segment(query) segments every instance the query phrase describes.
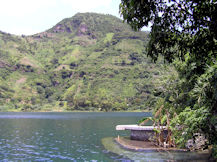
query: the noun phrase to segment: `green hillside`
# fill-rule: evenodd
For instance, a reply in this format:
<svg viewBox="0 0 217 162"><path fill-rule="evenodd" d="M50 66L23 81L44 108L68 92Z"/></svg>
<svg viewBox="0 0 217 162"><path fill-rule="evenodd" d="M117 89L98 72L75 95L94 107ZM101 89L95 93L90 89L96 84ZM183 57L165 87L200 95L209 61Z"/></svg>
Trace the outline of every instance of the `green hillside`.
<svg viewBox="0 0 217 162"><path fill-rule="evenodd" d="M163 90L162 86L168 77L173 74L175 75L175 71L166 65L160 60L157 64L153 64L150 59L145 56L145 48L148 41L148 33L144 32L133 32L130 27L114 16L91 13L85 13L83 14L77 14L70 18L65 19L47 31L30 36L17 36L0 32L0 111L43 111L86 110L110 111L131 110L142 110L151 109L156 99L161 96Z"/></svg>

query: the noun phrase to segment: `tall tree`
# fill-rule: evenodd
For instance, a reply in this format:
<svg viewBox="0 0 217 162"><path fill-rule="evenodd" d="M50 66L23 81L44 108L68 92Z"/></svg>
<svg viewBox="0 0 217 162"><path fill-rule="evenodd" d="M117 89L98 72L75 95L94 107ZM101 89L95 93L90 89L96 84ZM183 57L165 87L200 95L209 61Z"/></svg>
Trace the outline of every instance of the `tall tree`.
<svg viewBox="0 0 217 162"><path fill-rule="evenodd" d="M121 0L120 11L124 20L131 25L134 30L139 30L144 26L151 24L150 42L147 49L147 53L155 61L157 60L159 55L161 55L169 62L175 65L179 73L179 80L171 92L166 92L167 96L164 101L164 104L171 105L166 107L177 114L177 116L172 118L174 122L182 124L184 127L186 134L178 137L184 140L177 140L178 143L183 143L188 139L196 132L202 132L208 137L210 145L213 145L215 155L217 158L217 135L217 80L217 0L133 0Z"/></svg>

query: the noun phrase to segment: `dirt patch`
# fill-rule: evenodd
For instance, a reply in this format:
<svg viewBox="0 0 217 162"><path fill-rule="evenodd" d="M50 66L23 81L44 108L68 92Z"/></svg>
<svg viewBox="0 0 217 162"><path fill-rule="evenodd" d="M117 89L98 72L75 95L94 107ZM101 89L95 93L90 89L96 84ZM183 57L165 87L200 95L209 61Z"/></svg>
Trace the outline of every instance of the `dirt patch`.
<svg viewBox="0 0 217 162"><path fill-rule="evenodd" d="M29 58L25 57L21 59L20 62L21 64L25 65L29 65L36 68L39 66L37 65L30 60Z"/></svg>
<svg viewBox="0 0 217 162"><path fill-rule="evenodd" d="M26 82L27 78L25 77L24 77L20 78L20 79L16 81L16 84L22 84Z"/></svg>
<svg viewBox="0 0 217 162"><path fill-rule="evenodd" d="M88 30L88 28L86 24L80 24L80 25L77 32L77 36L79 36L86 35Z"/></svg>

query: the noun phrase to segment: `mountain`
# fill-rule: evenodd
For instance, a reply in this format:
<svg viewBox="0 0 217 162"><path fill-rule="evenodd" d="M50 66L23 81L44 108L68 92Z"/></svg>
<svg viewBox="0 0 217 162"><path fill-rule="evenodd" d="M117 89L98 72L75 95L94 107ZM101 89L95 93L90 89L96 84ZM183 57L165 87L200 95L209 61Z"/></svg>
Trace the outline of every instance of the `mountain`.
<svg viewBox="0 0 217 162"><path fill-rule="evenodd" d="M175 70L164 64L162 59L156 64L152 63L150 59L145 56L145 48L148 41L148 32L133 32L130 27L119 19L113 16L93 13L79 13L74 16L63 20L50 29L44 32L29 36L17 36L2 32L0 32L0 111L52 111L75 110L92 110L109 111L132 110L145 110L152 107L153 104L161 94L162 90L162 85L171 74L175 74Z"/></svg>

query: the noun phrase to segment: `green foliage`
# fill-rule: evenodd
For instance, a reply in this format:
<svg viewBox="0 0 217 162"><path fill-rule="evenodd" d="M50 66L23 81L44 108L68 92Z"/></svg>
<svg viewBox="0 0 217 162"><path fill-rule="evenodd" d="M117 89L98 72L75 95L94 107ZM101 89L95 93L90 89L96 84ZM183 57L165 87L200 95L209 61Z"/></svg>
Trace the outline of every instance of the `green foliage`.
<svg viewBox="0 0 217 162"><path fill-rule="evenodd" d="M169 86L165 85L166 91L163 92L164 100L161 102L167 110L172 112L174 137L175 136L177 143L183 146L188 139L192 138L194 133L201 132L205 135L214 149L216 148L217 140L216 134L217 120L217 72L216 68L217 52L217 15L217 6L216 1L210 1L206 0L202 1L184 0L165 1L157 0L153 1L143 0L122 0L120 6L120 11L122 14L125 21L126 21L136 30L148 25L149 22L152 22L152 30L150 34L150 39L147 50L147 54L155 61L158 59L159 55L163 56L165 60L174 64L179 74L179 80L173 79L169 79ZM182 134L175 128L181 127ZM215 149L214 151L215 158L217 158Z"/></svg>
<svg viewBox="0 0 217 162"><path fill-rule="evenodd" d="M153 121L153 118L151 117L145 117L141 119L136 123L139 125L143 122L146 121Z"/></svg>
<svg viewBox="0 0 217 162"><path fill-rule="evenodd" d="M144 32L133 32L130 27L114 16L91 13L85 13L83 14L77 14L71 18L65 19L47 31L30 36L22 37L0 33L0 43L1 47L0 54L0 105L5 105L4 110L28 111L69 110L121 111L128 110L142 110L151 109L154 103L161 95L155 91L161 87L162 80L175 71L172 68L163 66L160 59L158 65L153 64L144 54L144 48L147 44L148 40L148 33Z"/></svg>
<svg viewBox="0 0 217 162"><path fill-rule="evenodd" d="M216 2L207 0L201 1L184 0L176 1L177 0L172 1L168 0L169 1L153 0L155 1L141 0L136 1L134 0L122 0L120 6L120 11L125 21L130 24L133 29L138 30L142 28L143 26L147 26L149 22L153 22L151 36L148 48L148 53L155 61L160 54L164 56L167 61L172 62L174 59L179 58L183 60L186 53L190 51L190 55L196 59L201 61L201 65L206 65L204 64L212 60L211 58L216 55L216 36L217 30L215 26L217 25L216 8Z"/></svg>
<svg viewBox="0 0 217 162"><path fill-rule="evenodd" d="M209 113L205 107L201 107L197 109L193 110L189 107L186 107L177 117L172 120L171 126L175 128L177 125L181 125L183 129L179 130L174 130L174 134L176 141L176 143L180 145L182 147L184 147L187 140L192 138L193 134L196 133L200 132L201 134L201 128L206 122L207 118L210 114ZM185 131L183 134L183 130Z"/></svg>

